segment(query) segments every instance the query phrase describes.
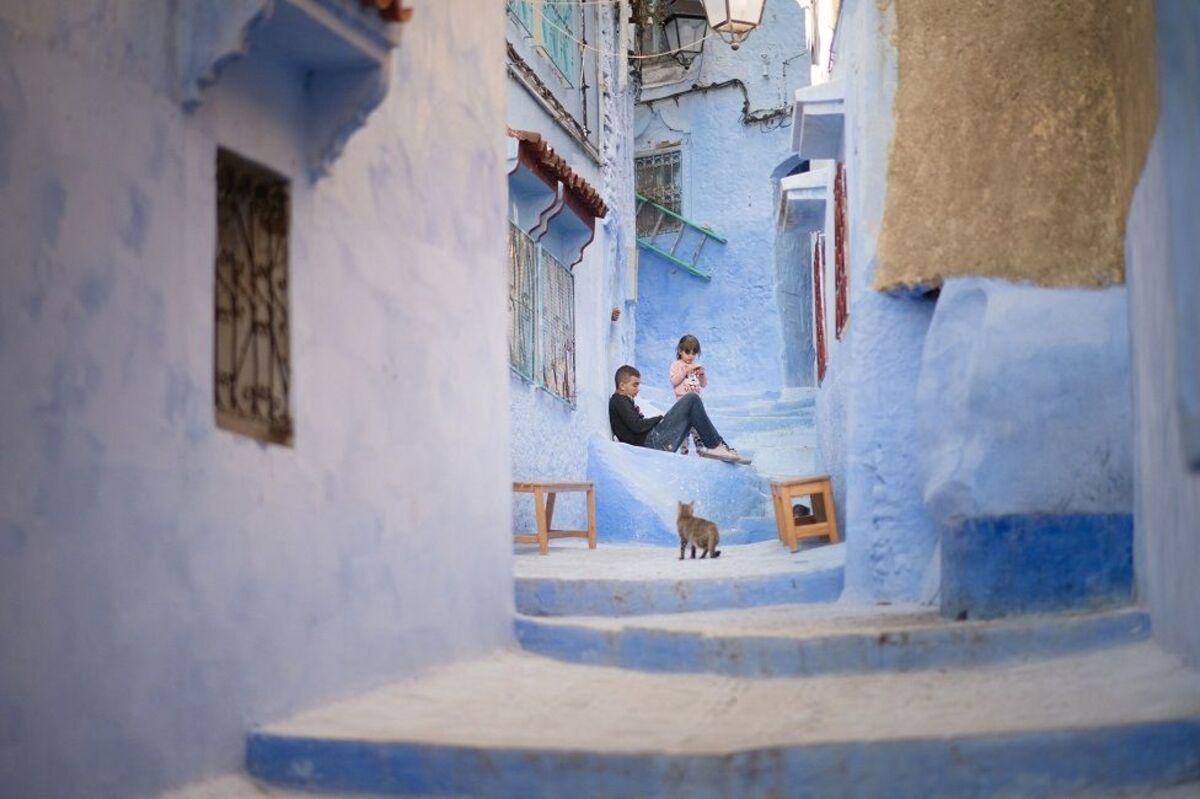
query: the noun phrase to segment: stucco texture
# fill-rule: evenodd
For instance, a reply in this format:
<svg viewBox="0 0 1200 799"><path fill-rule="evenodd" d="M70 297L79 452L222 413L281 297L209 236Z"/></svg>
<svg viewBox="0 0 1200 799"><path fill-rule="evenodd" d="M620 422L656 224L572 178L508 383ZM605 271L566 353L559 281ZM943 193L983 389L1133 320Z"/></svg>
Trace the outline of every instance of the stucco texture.
<svg viewBox="0 0 1200 799"><path fill-rule="evenodd" d="M769 176L789 155L790 102L796 88L809 82L803 52L803 14L795 0L772 0L766 4L764 23L737 52L716 38L706 41L703 55L681 82L643 87L634 122L637 154L679 148L682 162L682 215L698 224L712 227L729 241L706 243L698 266L711 272L711 280L700 279L647 251L639 251L636 356L645 386L668 387L667 373L680 337L689 333L700 338L712 395L779 388L784 382L784 353L775 264L774 232L777 197ZM742 117L746 111L760 115L779 112L769 121L747 124ZM706 91L692 91L694 87L716 87Z"/></svg>
<svg viewBox="0 0 1200 799"><path fill-rule="evenodd" d="M1129 287L1133 349L1135 422L1135 562L1139 597L1152 613L1154 638L1194 667L1200 666L1200 592L1195 589L1200 556L1200 472L1189 469L1183 446L1187 407L1179 401L1180 383L1200 371L1200 362L1189 356L1189 344L1200 339L1193 336L1196 306L1185 307L1187 289L1196 271L1195 255L1200 237L1195 220L1200 201L1194 176L1200 173L1196 155L1200 140L1200 70L1200 6L1189 0L1162 0L1157 3L1162 110L1160 125L1130 214L1128 239Z"/></svg>
<svg viewBox="0 0 1200 799"><path fill-rule="evenodd" d="M506 119L511 127L538 131L571 166L602 194L609 213L596 223L595 238L583 252L583 260L573 268L575 297L576 403L571 405L513 372L509 380L509 415L511 427L511 473L515 480L583 480L586 474L588 437L592 435L610 436L607 402L614 389L613 375L617 367L632 360L635 313L623 312L615 323L610 317L613 307L625 311L625 298L630 291L627 258L633 238L632 86L620 76L624 65L618 58L600 58L597 73L589 73L587 80L597 90L588 107L602 127L593 133L592 143L602 154L599 163L514 79L508 80ZM529 65L569 110L581 115L578 91L565 85L548 58L518 41ZM572 529L586 526L586 505L581 495L562 495L556 508L555 523ZM616 52L617 29L610 15L600 14L600 26L587 33L603 52ZM523 494L514 498L511 516L514 530L535 530L532 497ZM509 18L510 40L518 23Z"/></svg>
<svg viewBox="0 0 1200 799"><path fill-rule="evenodd" d="M1022 4L928 0L894 0L899 81L894 109L895 131L888 162L888 189L880 243L880 267L873 282L876 289L936 285L951 275L992 276L1050 286L1102 286L1124 282L1124 222L1155 123L1153 3L1109 0L1075 0Z"/></svg>
<svg viewBox="0 0 1200 799"><path fill-rule="evenodd" d="M979 278L952 278L943 287L925 337L916 393L918 407L916 449L927 510L938 525L953 518L1044 513L1128 514L1132 507L1132 417L1127 289L1122 285L1101 289L1049 289Z"/></svg>
<svg viewBox="0 0 1200 799"><path fill-rule="evenodd" d="M192 113L181 109L170 67L194 40L172 36L175 3L83 1L0 5L0 419L0 793L7 797L129 799L242 765L245 734L255 724L511 642L512 600L505 344L503 11L489 0L422 6L394 56L392 90L321 181L310 182L304 133L311 120L303 73L249 41L250 56L226 64ZM291 178L291 336L295 447L268 446L216 429L213 417L215 159L222 145ZM219 18L227 4L204 0Z"/></svg>

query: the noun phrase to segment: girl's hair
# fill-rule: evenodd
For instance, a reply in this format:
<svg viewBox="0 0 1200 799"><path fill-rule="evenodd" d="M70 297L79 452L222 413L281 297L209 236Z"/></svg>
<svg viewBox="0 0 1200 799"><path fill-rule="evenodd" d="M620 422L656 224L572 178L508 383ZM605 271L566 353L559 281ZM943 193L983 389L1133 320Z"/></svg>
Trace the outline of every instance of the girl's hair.
<svg viewBox="0 0 1200 799"><path fill-rule="evenodd" d="M676 358L679 359L684 351L693 352L698 355L701 353L700 341L693 335L687 334L682 337L677 345L676 354Z"/></svg>

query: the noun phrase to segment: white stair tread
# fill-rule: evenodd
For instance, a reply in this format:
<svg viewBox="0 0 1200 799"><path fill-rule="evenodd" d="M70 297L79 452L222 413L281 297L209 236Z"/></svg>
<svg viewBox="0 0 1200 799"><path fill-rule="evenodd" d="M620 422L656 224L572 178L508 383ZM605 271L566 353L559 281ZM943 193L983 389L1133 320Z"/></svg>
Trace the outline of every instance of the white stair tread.
<svg viewBox="0 0 1200 799"><path fill-rule="evenodd" d="M605 544L601 538L596 550L588 550L585 542L570 540L552 542L548 555L538 555L534 546L518 547L515 557L515 578L520 579L614 580L624 581L730 579L793 573L800 574L843 566L845 554L843 544L811 547L792 553L776 540L721 547L721 557L714 559L678 560L678 548L673 546L626 545Z"/></svg>
<svg viewBox="0 0 1200 799"><path fill-rule="evenodd" d="M884 632L945 625L935 608L913 604L879 606L832 603L816 603L805 605L778 605L750 608L619 617L584 616L538 617L540 623L570 626L583 626L603 631L624 629L653 630L728 636L736 635L755 636L767 635L799 638L843 633Z"/></svg>
<svg viewBox="0 0 1200 799"><path fill-rule="evenodd" d="M404 681L302 714L262 730L269 735L377 742L410 742L486 748L708 754L816 743L954 737L1048 730L1071 730L1200 716L1200 675L1151 643L1140 643L1087 654L991 668L761 680L702 675L665 675L567 663L511 651L446 666L425 677Z"/></svg>
<svg viewBox="0 0 1200 799"><path fill-rule="evenodd" d="M942 618L936 608L914 604L878 606L843 603L813 603L632 616L621 617L593 616L538 617L538 622L551 625L580 626L603 631L629 629L702 634L713 636L767 636L793 638L805 638L852 634L880 634L936 629L973 632L1005 628L1032 628L1049 623L1085 622L1094 619L1126 619L1139 626L1144 625L1144 611L1136 608L1089 613L1030 615L986 621L948 621Z"/></svg>

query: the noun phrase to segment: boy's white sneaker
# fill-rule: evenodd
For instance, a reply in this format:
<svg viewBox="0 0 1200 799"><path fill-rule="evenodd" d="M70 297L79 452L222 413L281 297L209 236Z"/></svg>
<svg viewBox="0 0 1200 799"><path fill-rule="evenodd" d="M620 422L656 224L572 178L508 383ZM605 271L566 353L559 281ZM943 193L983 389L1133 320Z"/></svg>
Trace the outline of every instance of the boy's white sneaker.
<svg viewBox="0 0 1200 799"><path fill-rule="evenodd" d="M731 463L749 463L749 461L741 458L736 452L724 444L719 444L715 447L707 449L701 449L699 453L702 457L706 457L720 460Z"/></svg>
<svg viewBox="0 0 1200 799"><path fill-rule="evenodd" d="M726 445L727 450L732 453L736 459L736 462L743 464L749 464L752 462L751 459L741 455L735 448Z"/></svg>

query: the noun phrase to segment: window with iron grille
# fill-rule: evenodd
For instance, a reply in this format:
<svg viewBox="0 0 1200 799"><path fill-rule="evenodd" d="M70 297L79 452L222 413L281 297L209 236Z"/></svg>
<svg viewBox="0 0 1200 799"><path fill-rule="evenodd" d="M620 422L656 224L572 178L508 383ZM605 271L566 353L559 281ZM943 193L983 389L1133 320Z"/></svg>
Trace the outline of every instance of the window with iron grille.
<svg viewBox="0 0 1200 799"><path fill-rule="evenodd" d="M682 170L681 150L670 150L635 157L635 184L637 193L682 216ZM659 221L660 215L651 206L644 206L639 211L637 219L637 237L644 238L667 232L677 231L682 223L666 215L661 215L661 225Z"/></svg>
<svg viewBox="0 0 1200 799"><path fill-rule="evenodd" d="M290 209L290 186L286 178L224 149L218 151L216 198L217 243L215 275L214 401L217 426L271 443L292 445L293 427L289 397L290 377L288 278Z"/></svg>
<svg viewBox="0 0 1200 799"><path fill-rule="evenodd" d="M534 377L534 355L537 319L536 313L537 246L528 235L510 223L509 236L509 335L510 363L513 369L531 381Z"/></svg>
<svg viewBox="0 0 1200 799"><path fill-rule="evenodd" d="M541 14L542 44L550 59L570 82L575 83L576 57L579 46L576 40L576 24L577 4L569 0L546 1L541 3Z"/></svg>
<svg viewBox="0 0 1200 799"><path fill-rule="evenodd" d="M574 289L573 273L514 224L509 225L509 333L510 365L515 372L573 405L576 397Z"/></svg>

